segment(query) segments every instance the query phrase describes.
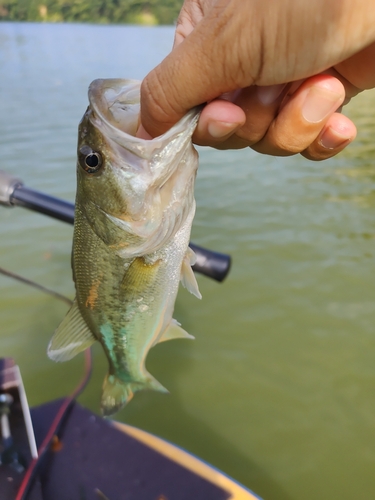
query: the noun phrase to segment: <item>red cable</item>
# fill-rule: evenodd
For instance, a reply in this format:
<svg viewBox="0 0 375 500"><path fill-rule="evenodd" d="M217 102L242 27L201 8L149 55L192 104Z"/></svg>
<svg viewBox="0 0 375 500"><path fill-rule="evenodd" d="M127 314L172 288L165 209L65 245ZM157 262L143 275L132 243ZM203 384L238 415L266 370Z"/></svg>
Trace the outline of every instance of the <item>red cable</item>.
<svg viewBox="0 0 375 500"><path fill-rule="evenodd" d="M89 348L84 352L85 358L85 366L84 375L81 381L71 395L64 400L51 425L45 437L38 450L38 457L33 459L30 463L24 476L16 495L15 500L25 500L37 467L40 462L42 457L49 446L51 441L67 410L76 397L83 391L89 380L91 372L92 362L91 349Z"/></svg>

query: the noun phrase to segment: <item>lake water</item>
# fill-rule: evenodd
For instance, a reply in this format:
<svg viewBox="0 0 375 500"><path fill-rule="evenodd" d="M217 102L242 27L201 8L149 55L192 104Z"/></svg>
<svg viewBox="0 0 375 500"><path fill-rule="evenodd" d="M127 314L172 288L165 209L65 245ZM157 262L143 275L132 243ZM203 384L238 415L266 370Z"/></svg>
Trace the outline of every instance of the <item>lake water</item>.
<svg viewBox="0 0 375 500"><path fill-rule="evenodd" d="M205 459L268 500L367 500L375 497L375 127L374 123L375 95L369 92L356 99L346 110L359 126L358 140L336 158L319 164L296 157L279 159L256 154L250 150L226 152L202 149L196 189L197 211L191 238L196 244L233 255L233 266L229 277L222 285L198 276L203 299L199 301L181 289L174 314L186 330L196 337L195 342L180 340L164 343L151 350L147 362L148 369L170 392L170 396L148 392L138 394L116 418L166 438ZM123 77L140 79L171 50L173 27L96 26L0 23L0 168L21 177L27 186L73 201L75 189L75 154L77 125L87 105L87 85L97 77ZM0 275L0 356L13 356L21 368L31 406L69 394L82 374L82 356L62 365L51 362L46 355L47 342L66 311L66 305ZM73 298L74 292L70 268L71 226L20 208L0 208L0 265ZM97 412L102 381L107 365L100 347L95 345L93 379L79 401Z"/></svg>

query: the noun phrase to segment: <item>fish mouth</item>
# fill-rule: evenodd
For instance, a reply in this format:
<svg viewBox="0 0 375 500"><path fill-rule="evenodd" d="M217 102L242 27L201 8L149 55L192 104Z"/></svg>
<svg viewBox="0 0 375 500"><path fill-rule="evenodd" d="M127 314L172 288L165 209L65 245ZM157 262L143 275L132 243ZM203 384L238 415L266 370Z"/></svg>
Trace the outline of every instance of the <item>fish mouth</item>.
<svg viewBox="0 0 375 500"><path fill-rule="evenodd" d="M194 131L199 117L200 108L194 108L169 130L160 136L153 139L147 140L135 137L140 123L140 81L127 79L97 79L90 84L88 92L90 107L93 112L89 118L91 122L104 136L140 157L146 159L150 159L156 150L164 148L176 135L183 134L189 139Z"/></svg>
<svg viewBox="0 0 375 500"><path fill-rule="evenodd" d="M118 132L122 132L134 138L139 125L140 103L140 82L134 80L112 79L98 79L93 81L90 85L88 93L90 106L96 116L105 124Z"/></svg>

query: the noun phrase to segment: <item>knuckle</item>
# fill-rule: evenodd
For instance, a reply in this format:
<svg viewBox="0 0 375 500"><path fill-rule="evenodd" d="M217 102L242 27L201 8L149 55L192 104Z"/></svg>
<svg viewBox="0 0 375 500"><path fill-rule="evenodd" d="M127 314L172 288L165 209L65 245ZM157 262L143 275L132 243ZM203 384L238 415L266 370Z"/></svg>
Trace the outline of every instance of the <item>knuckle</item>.
<svg viewBox="0 0 375 500"><path fill-rule="evenodd" d="M279 151L281 155L292 154L298 154L305 150L314 142L319 131L318 132L314 126L309 129L305 127L302 129L295 126L296 125L290 126L290 124L277 121L272 124L266 136L267 141L274 149Z"/></svg>
<svg viewBox="0 0 375 500"><path fill-rule="evenodd" d="M264 137L267 131L267 129L249 129L245 127L240 128L237 132L238 137L244 141L246 141L248 146L251 146L261 141Z"/></svg>
<svg viewBox="0 0 375 500"><path fill-rule="evenodd" d="M312 144L303 151L301 153L302 156L312 161L322 161L330 158L334 156L339 152L337 151L323 149L322 147L317 147L316 144Z"/></svg>
<svg viewBox="0 0 375 500"><path fill-rule="evenodd" d="M283 135L285 134L281 134L273 137L272 144L273 149L279 151L279 154L283 156L290 154L298 154L306 148L306 143L301 141L298 137L293 139L289 136Z"/></svg>
<svg viewBox="0 0 375 500"><path fill-rule="evenodd" d="M311 161L317 161L315 162L322 161L331 157L335 155L324 156L319 154L318 154L315 152L312 153L307 150L301 152L301 155L307 159Z"/></svg>

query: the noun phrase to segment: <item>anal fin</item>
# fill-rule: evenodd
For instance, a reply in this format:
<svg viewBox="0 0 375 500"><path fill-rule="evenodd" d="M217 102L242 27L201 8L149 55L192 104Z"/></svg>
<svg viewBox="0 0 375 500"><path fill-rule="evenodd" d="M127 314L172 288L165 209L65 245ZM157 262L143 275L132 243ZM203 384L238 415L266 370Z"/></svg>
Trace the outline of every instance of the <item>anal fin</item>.
<svg viewBox="0 0 375 500"><path fill-rule="evenodd" d="M162 342L164 341L171 340L179 338L190 339L194 339L194 336L191 335L182 328L181 327L179 323L174 319L172 319L170 324L169 325L163 333L159 341L157 342Z"/></svg>
<svg viewBox="0 0 375 500"><path fill-rule="evenodd" d="M92 345L96 339L89 329L79 310L76 300L75 299L67 314L55 332L49 344L47 351L48 356L53 360L59 362L66 361L72 358L80 352L83 351Z"/></svg>

